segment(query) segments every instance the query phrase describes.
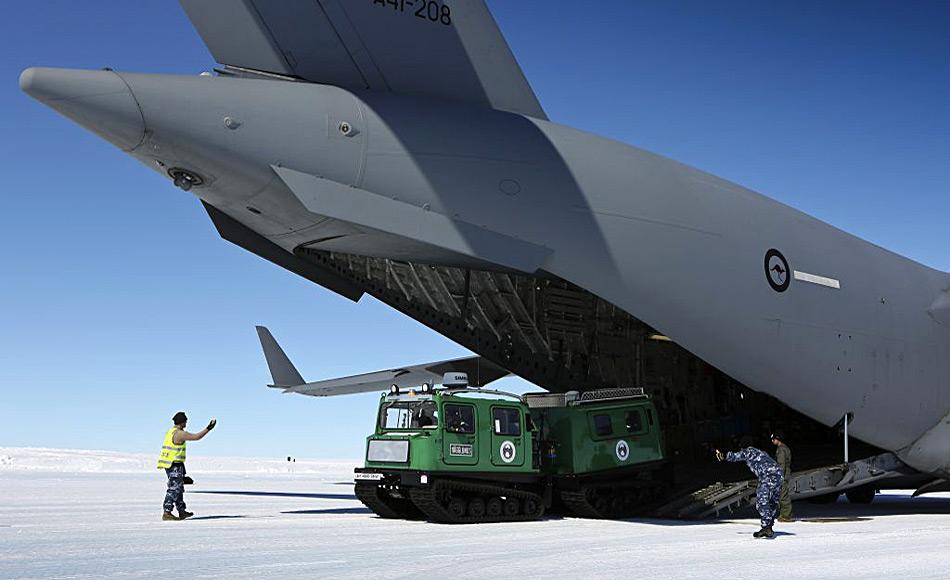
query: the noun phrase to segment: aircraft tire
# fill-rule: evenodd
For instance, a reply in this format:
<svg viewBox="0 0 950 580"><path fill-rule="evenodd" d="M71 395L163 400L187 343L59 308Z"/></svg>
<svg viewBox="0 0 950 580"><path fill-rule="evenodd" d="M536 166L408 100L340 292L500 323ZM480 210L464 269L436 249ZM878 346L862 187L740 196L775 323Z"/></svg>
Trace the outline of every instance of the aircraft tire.
<svg viewBox="0 0 950 580"><path fill-rule="evenodd" d="M835 503L838 499L840 495L840 492L837 492L808 498L807 502L814 504L822 504L820 505Z"/></svg>
<svg viewBox="0 0 950 580"><path fill-rule="evenodd" d="M876 490L872 487L863 487L849 490L844 493L850 503L864 505L872 503L876 494Z"/></svg>

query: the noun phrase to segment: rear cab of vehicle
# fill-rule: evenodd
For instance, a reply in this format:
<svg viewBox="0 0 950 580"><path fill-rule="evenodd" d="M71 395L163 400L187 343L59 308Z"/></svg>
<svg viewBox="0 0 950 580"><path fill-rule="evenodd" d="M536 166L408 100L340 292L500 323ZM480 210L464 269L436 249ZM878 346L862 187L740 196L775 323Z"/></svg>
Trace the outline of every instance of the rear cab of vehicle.
<svg viewBox="0 0 950 580"><path fill-rule="evenodd" d="M540 452L542 469L546 474L575 477L600 473L611 474L619 471L641 469L645 466L658 466L664 459L662 435L653 403L639 388L626 390L594 391L581 394L546 394L526 397L534 420L541 430Z"/></svg>

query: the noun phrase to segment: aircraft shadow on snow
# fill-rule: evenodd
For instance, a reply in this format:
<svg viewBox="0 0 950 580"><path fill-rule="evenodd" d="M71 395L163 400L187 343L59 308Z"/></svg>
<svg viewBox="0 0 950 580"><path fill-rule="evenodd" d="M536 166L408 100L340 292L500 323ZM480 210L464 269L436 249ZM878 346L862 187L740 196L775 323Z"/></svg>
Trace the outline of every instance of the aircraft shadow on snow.
<svg viewBox="0 0 950 580"><path fill-rule="evenodd" d="M332 508L326 509L300 510L282 511L281 514L317 515L340 514L338 515L353 514L371 514L372 512L368 508L362 507L356 507L352 508Z"/></svg>
<svg viewBox="0 0 950 580"><path fill-rule="evenodd" d="M812 504L805 501L796 502L794 510L797 521L807 523L824 523L870 521L875 517L922 514L938 515L945 514L950 515L950 499L937 497L927 498L914 498L909 495L891 496L878 496L872 505L855 505L842 500L832 504ZM346 500L357 501L357 497L351 494L233 490L203 490L190 492L197 494L316 499ZM749 506L730 514L724 513L721 519L687 520L643 518L633 518L619 521L676 527L683 526L724 525L731 519L756 518L754 510ZM356 507L293 510L281 511L280 514L311 515L339 515L372 514L371 510L362 506ZM218 516L202 516L190 518L194 520L235 519L247 517L240 515L222 515ZM791 533L776 530L776 535L795 535ZM561 516L551 515L544 519L561 519Z"/></svg>
<svg viewBox="0 0 950 580"><path fill-rule="evenodd" d="M268 497L288 497L318 499L358 500L354 494L313 493L291 492L248 491L239 490L235 491L208 490L190 492L197 494L228 495Z"/></svg>
<svg viewBox="0 0 950 580"><path fill-rule="evenodd" d="M933 497L929 498L922 497L914 498L909 495L899 496L878 496L871 505L854 505L840 499L837 503L825 505L798 502L793 505L796 517L804 519L819 518L872 518L878 516L917 515L950 515L950 498Z"/></svg>

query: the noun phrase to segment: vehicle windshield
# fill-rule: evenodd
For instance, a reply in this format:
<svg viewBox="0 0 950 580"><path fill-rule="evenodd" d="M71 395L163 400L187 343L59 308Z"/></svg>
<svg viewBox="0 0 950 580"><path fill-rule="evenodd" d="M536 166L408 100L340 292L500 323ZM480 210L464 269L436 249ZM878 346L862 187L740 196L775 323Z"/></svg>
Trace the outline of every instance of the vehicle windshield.
<svg viewBox="0 0 950 580"><path fill-rule="evenodd" d="M383 431L408 429L435 428L438 423L438 411L434 401L397 401L383 406L380 412L380 426Z"/></svg>

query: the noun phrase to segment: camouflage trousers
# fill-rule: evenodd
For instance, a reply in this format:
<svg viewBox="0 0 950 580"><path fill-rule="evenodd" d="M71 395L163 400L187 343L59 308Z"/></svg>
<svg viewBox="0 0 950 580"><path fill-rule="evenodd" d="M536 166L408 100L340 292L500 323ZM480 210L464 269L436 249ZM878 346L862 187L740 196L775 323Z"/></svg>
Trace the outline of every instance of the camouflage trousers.
<svg viewBox="0 0 950 580"><path fill-rule="evenodd" d="M778 509L781 489L783 484L783 478L780 473L777 477L767 477L760 480L756 493L756 509L760 516L762 528L770 527L773 525Z"/></svg>
<svg viewBox="0 0 950 580"><path fill-rule="evenodd" d="M184 494L184 486L185 468L183 463L175 463L170 468L165 469L168 479L167 490L163 506L165 512L172 512L175 507L180 511L187 509L183 498Z"/></svg>

